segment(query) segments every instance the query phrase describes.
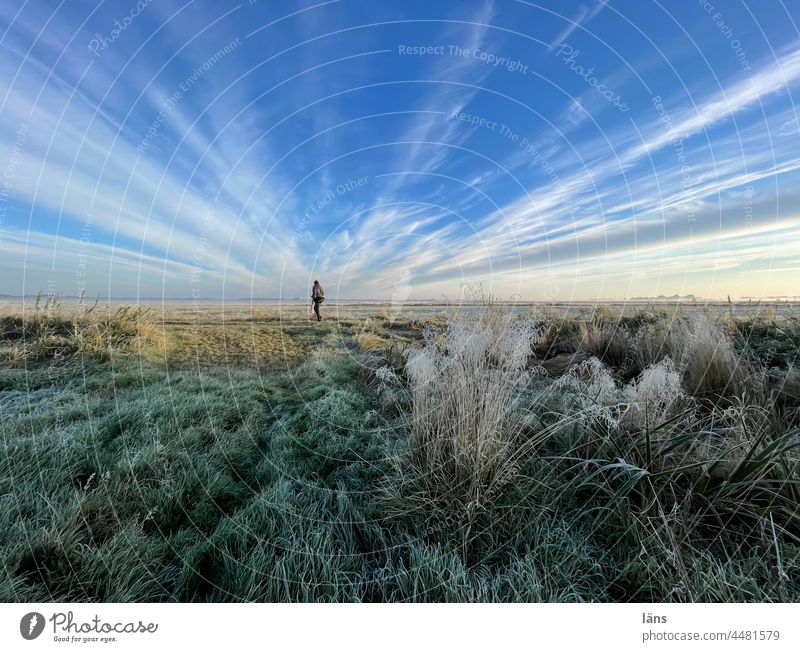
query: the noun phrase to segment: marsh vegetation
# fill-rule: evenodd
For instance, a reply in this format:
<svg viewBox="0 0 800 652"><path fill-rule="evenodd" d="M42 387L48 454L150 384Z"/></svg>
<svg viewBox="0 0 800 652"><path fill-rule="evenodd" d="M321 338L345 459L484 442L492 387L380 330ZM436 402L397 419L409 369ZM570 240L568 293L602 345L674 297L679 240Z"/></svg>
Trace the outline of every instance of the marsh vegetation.
<svg viewBox="0 0 800 652"><path fill-rule="evenodd" d="M304 307L251 309L232 314L124 307L74 306L67 310L53 299L0 318L0 414L3 440L0 464L0 599L6 601L797 601L800 597L800 320L790 312L706 310L643 306L622 313L600 307L577 314L534 307L511 311L488 300L464 310L452 307L416 312L364 307L340 310L321 324L309 322Z"/></svg>

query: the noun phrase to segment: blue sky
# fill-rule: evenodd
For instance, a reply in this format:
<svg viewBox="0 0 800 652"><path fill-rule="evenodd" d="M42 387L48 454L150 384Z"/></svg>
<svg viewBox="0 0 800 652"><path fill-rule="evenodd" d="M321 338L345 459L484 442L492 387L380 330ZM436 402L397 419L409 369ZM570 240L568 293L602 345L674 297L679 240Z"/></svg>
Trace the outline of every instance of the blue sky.
<svg viewBox="0 0 800 652"><path fill-rule="evenodd" d="M800 295L800 112L800 1L664 0L440 2L341 0L323 2L211 1L27 2L3 0L0 11L0 293L17 295L36 291L123 297L304 297L313 278L319 278L332 298L459 298L462 284L480 284L501 297L568 300L682 294L706 297Z"/></svg>

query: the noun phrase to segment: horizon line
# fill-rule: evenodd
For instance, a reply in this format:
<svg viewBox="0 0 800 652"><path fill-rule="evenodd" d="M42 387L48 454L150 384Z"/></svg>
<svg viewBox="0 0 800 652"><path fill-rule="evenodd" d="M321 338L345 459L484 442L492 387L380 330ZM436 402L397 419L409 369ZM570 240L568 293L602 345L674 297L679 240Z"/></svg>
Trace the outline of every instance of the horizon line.
<svg viewBox="0 0 800 652"><path fill-rule="evenodd" d="M701 304L718 303L769 302L792 303L800 302L800 295L774 295L731 297L703 297L690 295L669 295L624 297L553 299L496 298L492 303L513 305L532 304L578 304L631 302L642 303L652 302ZM307 299L300 297L235 297L231 298L215 297L166 297L148 296L144 297L126 296L98 296L92 300L82 299L80 295L68 295L37 293L21 295L0 294L0 301L34 299L38 296L81 301L86 304L90 304L101 301L162 302L208 302L223 303L264 302L305 303ZM399 300L388 298L368 298L350 297L334 298L328 297L329 301L336 301L341 303L440 304L469 304L482 302L474 299L423 298Z"/></svg>

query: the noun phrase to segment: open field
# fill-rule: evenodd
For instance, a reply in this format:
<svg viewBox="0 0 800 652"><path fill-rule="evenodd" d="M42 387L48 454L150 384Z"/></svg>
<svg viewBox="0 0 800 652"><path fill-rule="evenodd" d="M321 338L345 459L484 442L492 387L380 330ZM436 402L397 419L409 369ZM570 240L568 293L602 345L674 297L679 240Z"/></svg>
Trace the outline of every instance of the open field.
<svg viewBox="0 0 800 652"><path fill-rule="evenodd" d="M462 306L325 303L323 323L309 322L306 304L172 304L80 306L54 301L24 308L8 302L0 311L0 565L1 601L800 601L800 319L795 305L503 305L485 301Z"/></svg>

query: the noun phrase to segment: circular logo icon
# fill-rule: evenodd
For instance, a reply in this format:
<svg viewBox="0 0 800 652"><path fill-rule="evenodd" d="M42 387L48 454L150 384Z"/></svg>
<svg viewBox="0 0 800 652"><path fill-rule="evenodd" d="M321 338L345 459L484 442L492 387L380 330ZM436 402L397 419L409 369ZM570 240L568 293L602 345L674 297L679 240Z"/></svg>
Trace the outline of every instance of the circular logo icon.
<svg viewBox="0 0 800 652"><path fill-rule="evenodd" d="M23 638L27 640L32 640L37 638L42 632L45 626L45 620L43 614L36 612L30 612L22 617L20 624L20 632Z"/></svg>

